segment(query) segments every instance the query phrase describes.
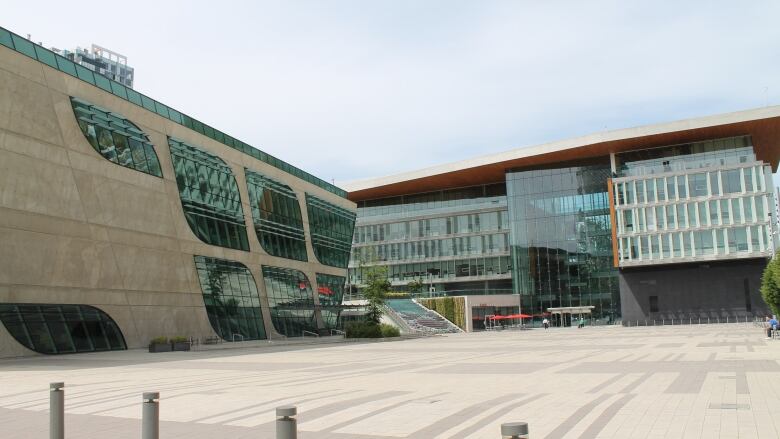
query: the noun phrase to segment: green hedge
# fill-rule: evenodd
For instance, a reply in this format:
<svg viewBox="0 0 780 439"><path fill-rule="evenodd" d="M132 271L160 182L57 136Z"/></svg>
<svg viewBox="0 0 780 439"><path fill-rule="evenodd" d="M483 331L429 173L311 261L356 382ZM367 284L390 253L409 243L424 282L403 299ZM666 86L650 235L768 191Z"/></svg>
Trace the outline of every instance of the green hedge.
<svg viewBox="0 0 780 439"><path fill-rule="evenodd" d="M369 322L353 322L355 323L348 324L345 329L345 338L372 338L395 337L400 336L400 331L396 328L390 325L384 324L379 324L379 325Z"/></svg>
<svg viewBox="0 0 780 439"><path fill-rule="evenodd" d="M466 329L465 297L441 297L439 298L430 298L418 299L418 302L422 305L438 313L460 328L464 330Z"/></svg>

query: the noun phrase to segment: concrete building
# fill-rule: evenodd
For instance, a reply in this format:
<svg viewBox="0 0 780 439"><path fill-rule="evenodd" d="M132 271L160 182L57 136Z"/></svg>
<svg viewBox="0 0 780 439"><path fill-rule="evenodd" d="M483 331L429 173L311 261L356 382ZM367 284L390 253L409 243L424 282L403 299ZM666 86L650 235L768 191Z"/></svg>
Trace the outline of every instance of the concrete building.
<svg viewBox="0 0 780 439"><path fill-rule="evenodd" d="M134 68L127 65L127 57L118 53L92 43L90 49L78 47L73 50L62 50L51 48L54 52L94 72L104 76L130 88L133 88L134 78Z"/></svg>
<svg viewBox="0 0 780 439"><path fill-rule="evenodd" d="M482 328L484 315L532 315L538 323L553 308L593 307L590 321L598 323L669 321L748 318L768 312L759 294L761 272L775 247L777 229L771 178L780 157L780 106L738 112L595 134L395 175L345 184L350 199L359 205L348 281L360 287L369 266L386 266L395 289L405 291L410 281L424 282L427 296L467 296L467 329ZM571 317L565 313L553 323L568 324Z"/></svg>
<svg viewBox="0 0 780 439"><path fill-rule="evenodd" d="M243 340L301 336L306 331L327 331L340 325L341 304L355 216L355 204L345 198L344 191L193 118L12 33L0 27L0 323L0 357L41 353L50 354L145 347L155 336L185 336Z"/></svg>

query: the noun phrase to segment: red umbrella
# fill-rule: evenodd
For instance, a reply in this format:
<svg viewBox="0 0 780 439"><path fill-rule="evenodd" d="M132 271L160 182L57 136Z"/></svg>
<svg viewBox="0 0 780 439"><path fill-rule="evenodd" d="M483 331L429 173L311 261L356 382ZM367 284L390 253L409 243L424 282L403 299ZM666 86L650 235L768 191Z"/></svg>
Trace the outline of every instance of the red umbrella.
<svg viewBox="0 0 780 439"><path fill-rule="evenodd" d="M530 318L532 317L531 315L523 314L513 314L511 315L505 316L505 318L515 319L518 318L522 319L526 318Z"/></svg>

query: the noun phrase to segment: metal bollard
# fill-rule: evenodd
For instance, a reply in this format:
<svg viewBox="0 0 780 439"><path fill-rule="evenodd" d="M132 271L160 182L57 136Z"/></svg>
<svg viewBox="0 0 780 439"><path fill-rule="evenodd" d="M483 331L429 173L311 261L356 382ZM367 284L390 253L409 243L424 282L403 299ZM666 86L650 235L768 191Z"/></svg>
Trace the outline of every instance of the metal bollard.
<svg viewBox="0 0 780 439"><path fill-rule="evenodd" d="M62 390L64 387L64 382L54 382L50 384L50 439L64 439L64 391Z"/></svg>
<svg viewBox="0 0 780 439"><path fill-rule="evenodd" d="M529 430L527 422L513 422L511 423L505 423L501 425L501 431L502 439L529 439Z"/></svg>
<svg viewBox="0 0 780 439"><path fill-rule="evenodd" d="M143 398L142 411L142 439L159 439L159 392L144 392L142 398Z"/></svg>
<svg viewBox="0 0 780 439"><path fill-rule="evenodd" d="M277 417L276 424L276 439L297 439L297 420L293 417L297 415L297 407L289 405L291 406L283 406L275 408Z"/></svg>

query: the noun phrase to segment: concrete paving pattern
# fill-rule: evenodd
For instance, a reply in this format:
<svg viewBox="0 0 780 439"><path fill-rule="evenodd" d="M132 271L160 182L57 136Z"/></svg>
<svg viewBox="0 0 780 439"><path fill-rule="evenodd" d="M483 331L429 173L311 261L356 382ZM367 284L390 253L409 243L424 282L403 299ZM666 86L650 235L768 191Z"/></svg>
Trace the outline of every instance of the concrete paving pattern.
<svg viewBox="0 0 780 439"><path fill-rule="evenodd" d="M563 329L458 334L422 339L383 343L277 346L199 352L154 354L134 351L41 357L0 361L0 438L48 438L48 382L66 382L66 438L140 438L141 393L145 391L161 391L161 438L273 438L275 407L288 404L298 405L300 437L321 439L394 438L499 438L501 422L529 421L532 438L780 438L780 341L766 340L760 328L734 324L728 325Z"/></svg>

